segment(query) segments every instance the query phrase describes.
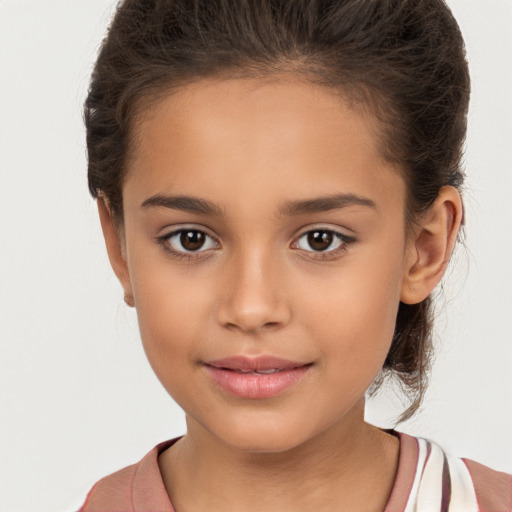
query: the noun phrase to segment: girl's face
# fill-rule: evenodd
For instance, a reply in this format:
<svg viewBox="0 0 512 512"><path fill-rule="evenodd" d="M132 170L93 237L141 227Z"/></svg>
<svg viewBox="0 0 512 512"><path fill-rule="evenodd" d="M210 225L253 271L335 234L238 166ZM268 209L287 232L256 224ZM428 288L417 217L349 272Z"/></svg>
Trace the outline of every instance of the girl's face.
<svg viewBox="0 0 512 512"><path fill-rule="evenodd" d="M158 378L188 416L189 431L206 434L244 451L280 451L293 448L324 432L363 421L364 394L382 366L390 346L410 252L405 234L405 185L400 173L381 157L376 122L324 88L296 80L202 80L167 97L143 115L137 131L123 191L126 271L121 278L127 291L133 293L145 351Z"/></svg>

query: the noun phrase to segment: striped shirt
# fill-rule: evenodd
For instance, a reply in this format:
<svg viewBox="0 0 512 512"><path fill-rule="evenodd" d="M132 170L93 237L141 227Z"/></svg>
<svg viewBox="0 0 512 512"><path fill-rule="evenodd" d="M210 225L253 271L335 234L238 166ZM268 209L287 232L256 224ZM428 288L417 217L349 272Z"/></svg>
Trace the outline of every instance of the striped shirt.
<svg viewBox="0 0 512 512"><path fill-rule="evenodd" d="M400 454L398 470L392 493L384 512L512 512L512 475L495 471L476 462L447 455L439 446L431 441L401 433L397 433L400 439Z"/></svg>
<svg viewBox="0 0 512 512"><path fill-rule="evenodd" d="M400 439L400 453L396 479L388 503L383 512L512 512L512 475L495 471L474 461L449 456L436 444L425 439L413 437L399 432L390 431ZM177 439L159 444L140 461L104 478L93 486L79 512L175 512L165 488L158 464L158 455L173 444Z"/></svg>

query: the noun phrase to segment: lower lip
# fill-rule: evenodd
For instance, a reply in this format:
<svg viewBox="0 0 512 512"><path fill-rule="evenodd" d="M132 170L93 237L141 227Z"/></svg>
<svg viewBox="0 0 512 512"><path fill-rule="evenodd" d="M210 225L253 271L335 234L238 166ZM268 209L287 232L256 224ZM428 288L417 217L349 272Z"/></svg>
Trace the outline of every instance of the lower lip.
<svg viewBox="0 0 512 512"><path fill-rule="evenodd" d="M231 370L205 365L205 367L214 382L227 392L238 397L250 399L262 399L276 396L300 381L309 370L312 365L306 365L301 367L283 370L275 373L267 374L243 373Z"/></svg>

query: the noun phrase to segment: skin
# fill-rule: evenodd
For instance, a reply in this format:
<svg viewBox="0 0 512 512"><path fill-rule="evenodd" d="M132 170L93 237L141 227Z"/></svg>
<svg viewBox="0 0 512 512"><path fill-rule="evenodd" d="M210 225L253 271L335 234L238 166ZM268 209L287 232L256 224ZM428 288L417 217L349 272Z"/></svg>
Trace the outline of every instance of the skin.
<svg viewBox="0 0 512 512"><path fill-rule="evenodd" d="M171 94L143 114L136 130L123 191L124 223L121 231L113 226L106 201L97 201L110 260L128 299L137 309L142 342L148 358L161 383L187 414L187 435L160 456L159 463L167 490L177 511L214 510L298 510L338 510L383 511L397 473L398 439L364 422L364 394L382 366L390 346L399 302L416 303L427 297L443 275L461 220L461 201L456 189L444 186L433 206L413 229L407 232L405 216L406 187L400 171L381 157L377 121L328 90L295 77L275 79L202 80ZM232 396L213 383L203 362L241 354L250 356L269 355L312 364L304 378L275 397L254 400ZM322 211L287 214L280 212L286 203L334 195L353 194L367 202ZM216 205L219 214L193 212L162 206L140 206L154 196L195 196ZM177 237L157 240L183 227L205 231L209 236L203 249L185 255ZM348 238L321 252L308 245L306 232L319 229L335 231ZM169 253L169 246L181 252L181 257Z"/></svg>

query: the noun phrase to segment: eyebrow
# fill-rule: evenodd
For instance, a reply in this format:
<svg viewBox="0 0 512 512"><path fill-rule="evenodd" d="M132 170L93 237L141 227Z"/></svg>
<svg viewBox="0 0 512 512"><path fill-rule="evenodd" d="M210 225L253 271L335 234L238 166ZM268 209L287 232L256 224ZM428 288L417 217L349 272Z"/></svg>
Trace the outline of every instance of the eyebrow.
<svg viewBox="0 0 512 512"><path fill-rule="evenodd" d="M338 194L308 199L286 202L279 210L279 215L291 216L329 211L355 205L368 207L377 210L375 202L368 198L349 193L347 194ZM192 213L205 215L222 216L223 210L215 204L207 200L192 196L183 196L185 195L171 196L157 194L145 200L141 205L142 208L157 207L161 207L185 211Z"/></svg>
<svg viewBox="0 0 512 512"><path fill-rule="evenodd" d="M222 215L222 209L213 203L203 199L191 196L185 196L181 195L177 196L168 196L157 194L145 200L141 205L142 208L157 207L161 207L185 211L198 214L220 216Z"/></svg>
<svg viewBox="0 0 512 512"><path fill-rule="evenodd" d="M351 193L346 194L338 194L315 198L297 201L290 201L280 208L280 214L289 216L329 211L330 210L339 209L350 206L356 205L368 207L377 210L375 202L368 198L359 196Z"/></svg>

